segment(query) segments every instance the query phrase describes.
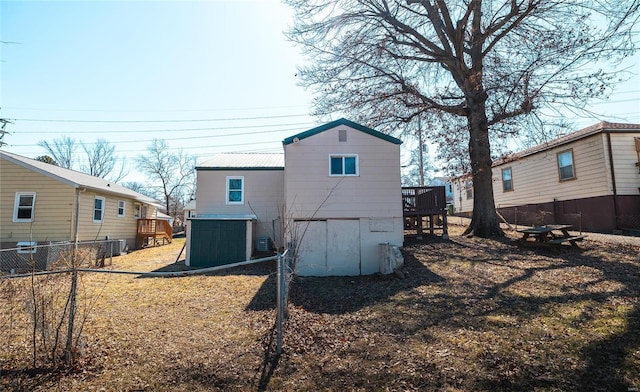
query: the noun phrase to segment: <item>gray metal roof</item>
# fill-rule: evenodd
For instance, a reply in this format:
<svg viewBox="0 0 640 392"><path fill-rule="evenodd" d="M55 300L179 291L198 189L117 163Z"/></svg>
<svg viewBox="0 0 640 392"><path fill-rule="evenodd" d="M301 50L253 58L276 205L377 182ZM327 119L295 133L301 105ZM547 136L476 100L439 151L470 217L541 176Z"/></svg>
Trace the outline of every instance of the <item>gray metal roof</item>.
<svg viewBox="0 0 640 392"><path fill-rule="evenodd" d="M222 154L216 154L196 167L197 170L226 170L233 169L256 170L284 170L284 153L224 153Z"/></svg>
<svg viewBox="0 0 640 392"><path fill-rule="evenodd" d="M86 188L94 190L123 196L144 203L162 207L159 201L104 179L73 170L42 162L15 154L4 151L0 151L0 158L5 159L8 161L46 176L59 181L76 188Z"/></svg>

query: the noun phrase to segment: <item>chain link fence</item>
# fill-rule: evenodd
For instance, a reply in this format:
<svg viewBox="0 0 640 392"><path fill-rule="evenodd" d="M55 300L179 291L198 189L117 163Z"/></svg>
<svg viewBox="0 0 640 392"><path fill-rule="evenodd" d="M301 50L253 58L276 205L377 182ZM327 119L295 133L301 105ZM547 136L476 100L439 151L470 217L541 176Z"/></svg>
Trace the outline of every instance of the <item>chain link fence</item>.
<svg viewBox="0 0 640 392"><path fill-rule="evenodd" d="M126 245L123 240L102 240L98 241L77 242L77 253L73 252L75 246L73 242L66 241L62 242L52 242L44 244L21 242L15 248L0 249L0 275L30 272L35 271L46 271L69 268L71 261L76 267L91 268L98 268L111 265L113 256L119 256L124 250Z"/></svg>

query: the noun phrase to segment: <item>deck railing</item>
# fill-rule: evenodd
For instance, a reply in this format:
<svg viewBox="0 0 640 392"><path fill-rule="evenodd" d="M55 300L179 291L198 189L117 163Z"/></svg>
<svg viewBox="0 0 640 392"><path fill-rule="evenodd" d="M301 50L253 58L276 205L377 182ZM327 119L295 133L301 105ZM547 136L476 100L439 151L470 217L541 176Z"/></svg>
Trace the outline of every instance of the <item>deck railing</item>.
<svg viewBox="0 0 640 392"><path fill-rule="evenodd" d="M446 200L445 186L426 186L424 187L403 187L402 190L403 212L404 216L427 215L439 214L446 210L447 207Z"/></svg>
<svg viewBox="0 0 640 392"><path fill-rule="evenodd" d="M155 246L160 239L164 245L165 240L170 243L172 241L173 229L167 220L142 218L137 220L137 226L136 247L139 248L146 246Z"/></svg>

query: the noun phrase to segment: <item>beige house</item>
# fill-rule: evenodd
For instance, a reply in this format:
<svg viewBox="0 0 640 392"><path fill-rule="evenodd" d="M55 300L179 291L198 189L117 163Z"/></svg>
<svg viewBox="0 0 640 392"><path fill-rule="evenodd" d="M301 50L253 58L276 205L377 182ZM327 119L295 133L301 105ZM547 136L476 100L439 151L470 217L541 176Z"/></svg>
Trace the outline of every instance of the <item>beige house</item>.
<svg viewBox="0 0 640 392"><path fill-rule="evenodd" d="M509 221L525 224L567 223L586 231L607 232L621 231L640 232L640 125L601 122L594 125L564 136L549 142L498 160L493 163L493 190L497 210ZM473 188L469 175L453 179L454 193L454 207L457 214L471 214L473 207Z"/></svg>
<svg viewBox="0 0 640 392"><path fill-rule="evenodd" d="M5 249L35 243L40 244L63 241L88 241L109 239L116 240L124 240L131 249L135 247L141 220L152 220L156 217L158 201L100 178L31 159L4 151L0 151L0 247Z"/></svg>
<svg viewBox="0 0 640 392"><path fill-rule="evenodd" d="M297 274L305 276L356 275L377 273L380 268L379 243L401 246L403 242L403 216L400 177L400 140L344 119L340 119L283 140L284 154L220 154L205 162L197 168L196 218L190 219L191 235L187 247L187 262L198 267L244 260L267 240L270 246L298 245ZM228 246L221 250L219 244L229 244L229 240L236 243L235 251ZM234 241L228 236L231 231L244 238Z"/></svg>

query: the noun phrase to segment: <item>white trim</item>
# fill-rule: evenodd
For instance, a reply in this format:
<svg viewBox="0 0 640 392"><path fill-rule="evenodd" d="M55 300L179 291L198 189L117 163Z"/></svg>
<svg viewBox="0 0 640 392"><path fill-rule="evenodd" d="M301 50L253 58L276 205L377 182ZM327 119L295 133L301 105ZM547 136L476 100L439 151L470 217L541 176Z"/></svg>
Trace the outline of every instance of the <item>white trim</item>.
<svg viewBox="0 0 640 392"><path fill-rule="evenodd" d="M92 213L93 223L102 223L104 220L106 201L105 197L99 196L95 196L94 199L94 204L92 209ZM101 217L100 221L95 219L95 214L97 210L95 204L96 199L97 200L101 200L102 201L102 205L100 210L101 212Z"/></svg>
<svg viewBox="0 0 640 392"><path fill-rule="evenodd" d="M117 200L117 216L120 217L125 217L126 215L126 201L124 200ZM122 208L122 214L120 211ZM121 205L122 203L122 207L121 209Z"/></svg>
<svg viewBox="0 0 640 392"><path fill-rule="evenodd" d="M228 205L244 205L244 187L245 183L244 176L226 176L226 181L225 204ZM240 201L231 201L229 198L230 191L240 191L241 193ZM241 180L241 189L230 189L229 185L231 180Z"/></svg>
<svg viewBox="0 0 640 392"><path fill-rule="evenodd" d="M12 222L19 223L32 222L34 218L35 212L35 208L36 192L15 192L14 207L12 218ZM18 218L19 203L21 196L33 196L31 208L31 217L27 219L28 218Z"/></svg>
<svg viewBox="0 0 640 392"><path fill-rule="evenodd" d="M329 166L328 171L330 177L355 177L359 176L359 154L329 154L329 160L328 158ZM343 174L332 174L332 169L331 164L332 158L342 158L342 168ZM355 174L344 174L345 168L345 158L355 158Z"/></svg>

